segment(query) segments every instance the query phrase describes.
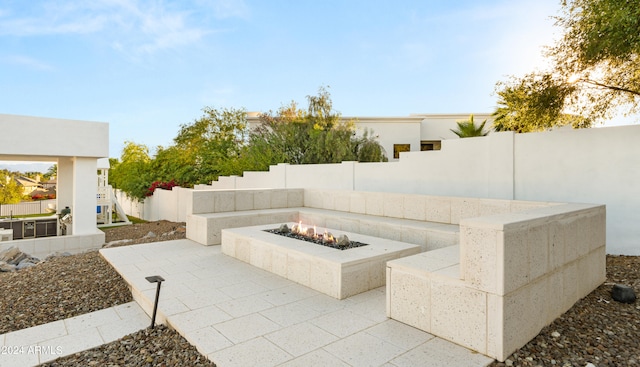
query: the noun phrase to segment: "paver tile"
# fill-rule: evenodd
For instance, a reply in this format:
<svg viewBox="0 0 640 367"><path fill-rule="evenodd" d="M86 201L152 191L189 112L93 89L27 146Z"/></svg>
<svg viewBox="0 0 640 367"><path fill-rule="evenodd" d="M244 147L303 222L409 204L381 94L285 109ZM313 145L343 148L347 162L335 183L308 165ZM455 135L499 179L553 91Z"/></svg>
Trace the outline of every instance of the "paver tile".
<svg viewBox="0 0 640 367"><path fill-rule="evenodd" d="M109 343L119 339L126 335L136 332L150 326L150 317L145 314L135 317L131 317L113 322L108 324L102 325L97 328L105 343Z"/></svg>
<svg viewBox="0 0 640 367"><path fill-rule="evenodd" d="M275 307L270 303L257 296L249 296L247 297L233 299L215 304L221 309L234 317L239 317L269 309Z"/></svg>
<svg viewBox="0 0 640 367"><path fill-rule="evenodd" d="M234 344L217 331L212 325L207 327L192 331L186 334L185 339L197 348L200 353L207 355L213 352L233 346Z"/></svg>
<svg viewBox="0 0 640 367"><path fill-rule="evenodd" d="M49 323L26 329L16 331L5 334L5 346L24 346L26 347L48 339L52 339L63 336L68 334L63 320L59 320L54 322Z"/></svg>
<svg viewBox="0 0 640 367"><path fill-rule="evenodd" d="M223 311L216 306L210 306L171 316L168 319L169 323L180 333L187 333L191 331L199 329L203 327L220 323L232 319L232 316Z"/></svg>
<svg viewBox="0 0 640 367"><path fill-rule="evenodd" d="M300 356L338 340L338 337L325 331L314 325L307 323L302 323L279 330L265 336L269 340L293 356Z"/></svg>
<svg viewBox="0 0 640 367"><path fill-rule="evenodd" d="M391 360L405 352L405 349L396 346L366 333L362 332L350 336L322 348L352 366L379 366ZM424 364L419 364L415 366L426 365Z"/></svg>
<svg viewBox="0 0 640 367"><path fill-rule="evenodd" d="M356 333L377 324L376 322L355 313L349 310L339 310L311 320L313 324L339 337L343 338Z"/></svg>
<svg viewBox="0 0 640 367"><path fill-rule="evenodd" d="M349 365L343 361L322 349L319 349L304 355L296 358L285 363L280 366L285 367L325 367L329 366L334 367L349 367Z"/></svg>
<svg viewBox="0 0 640 367"><path fill-rule="evenodd" d="M116 313L115 308L109 308L89 313L66 319L64 321L68 334L74 334L85 330L89 328L96 327L121 320L120 316Z"/></svg>
<svg viewBox="0 0 640 367"><path fill-rule="evenodd" d="M304 304L300 302L294 302L296 303L291 303L280 306L270 308L260 312L264 316L284 327L310 320L317 317L321 316L321 313L308 307Z"/></svg>
<svg viewBox="0 0 640 367"><path fill-rule="evenodd" d="M278 306L299 301L319 294L319 292L295 283L291 282L290 285L285 287L269 290L259 294L260 297L273 304Z"/></svg>
<svg viewBox="0 0 640 367"><path fill-rule="evenodd" d="M267 367L278 366L290 359L293 357L264 338L259 337L210 354L207 356L220 367L243 367L254 366Z"/></svg>
<svg viewBox="0 0 640 367"><path fill-rule="evenodd" d="M272 332L281 328L279 325L261 315L253 313L249 315L237 318L215 325L214 326L219 332L234 343L238 343L252 339Z"/></svg>
<svg viewBox="0 0 640 367"><path fill-rule="evenodd" d="M474 352L455 344L439 338L435 338L423 344L392 360L391 363L397 366L414 366L423 365L428 362L429 366L436 367L447 367L451 366L462 367L471 367L486 366L494 360L479 353Z"/></svg>
<svg viewBox="0 0 640 367"><path fill-rule="evenodd" d="M376 337L399 347L408 350L418 346L434 338L434 336L421 330L414 328L410 326L391 319L370 328L365 331L366 333Z"/></svg>
<svg viewBox="0 0 640 367"><path fill-rule="evenodd" d="M175 297L179 300L186 306L190 309L193 310L231 300L231 297L216 289L205 289L207 290L194 291L194 294L188 294Z"/></svg>
<svg viewBox="0 0 640 367"><path fill-rule="evenodd" d="M222 292L226 294L232 298L239 298L248 296L267 291L267 288L250 281L245 281L240 283L225 287L219 288Z"/></svg>

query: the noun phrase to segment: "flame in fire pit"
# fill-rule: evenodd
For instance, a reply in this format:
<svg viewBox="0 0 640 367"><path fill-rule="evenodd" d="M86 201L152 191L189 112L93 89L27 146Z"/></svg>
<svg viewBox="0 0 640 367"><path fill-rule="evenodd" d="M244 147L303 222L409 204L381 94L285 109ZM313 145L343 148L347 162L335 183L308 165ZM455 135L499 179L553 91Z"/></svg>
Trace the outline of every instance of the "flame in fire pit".
<svg viewBox="0 0 640 367"><path fill-rule="evenodd" d="M278 229L264 229L267 232L287 237L314 243L341 250L345 250L368 245L365 243L355 241L351 241L345 234L335 237L332 233L325 229L322 234L318 233L316 226L305 228L300 221L289 228L288 224L282 224Z"/></svg>
<svg viewBox="0 0 640 367"><path fill-rule="evenodd" d="M320 241L326 244L336 244L340 247L348 247L351 243L346 235L342 235L336 238L333 234L325 229L323 233L319 234L315 225L311 228L312 227L304 227L300 220L298 223L293 225L290 230L286 224L281 225L277 232L285 234L289 233L314 240Z"/></svg>

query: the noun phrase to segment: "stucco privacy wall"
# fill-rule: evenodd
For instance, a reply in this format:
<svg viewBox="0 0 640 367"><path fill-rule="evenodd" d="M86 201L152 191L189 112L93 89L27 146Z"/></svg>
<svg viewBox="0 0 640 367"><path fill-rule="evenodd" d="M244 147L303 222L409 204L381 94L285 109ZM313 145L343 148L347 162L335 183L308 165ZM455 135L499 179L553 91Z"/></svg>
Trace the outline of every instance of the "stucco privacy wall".
<svg viewBox="0 0 640 367"><path fill-rule="evenodd" d="M153 196L145 198L142 202L128 196L123 192L119 190L115 190L118 201L127 215L151 221L162 220L167 220L177 222L186 222L186 215L187 215L191 189L179 187L174 187L173 190L156 189Z"/></svg>
<svg viewBox="0 0 640 367"><path fill-rule="evenodd" d="M517 199L530 200L564 201L575 202L604 203L607 207L607 253L640 255L640 197L638 189L640 178L640 126L622 126L618 127L562 131L533 134L519 134L515 136L515 188Z"/></svg>
<svg viewBox="0 0 640 367"><path fill-rule="evenodd" d="M482 138L444 140L440 151L402 153L399 162L383 163L348 163L324 165L277 165L268 172L254 172L243 177L236 177L220 186L215 182L206 188L237 188L294 188L298 187L359 190L453 196L543 201L582 202L607 205L607 252L614 254L640 255L640 227L634 224L640 222L640 197L637 193L636 183L640 181L640 125L580 130L557 131L541 133L517 134L510 132L494 133Z"/></svg>

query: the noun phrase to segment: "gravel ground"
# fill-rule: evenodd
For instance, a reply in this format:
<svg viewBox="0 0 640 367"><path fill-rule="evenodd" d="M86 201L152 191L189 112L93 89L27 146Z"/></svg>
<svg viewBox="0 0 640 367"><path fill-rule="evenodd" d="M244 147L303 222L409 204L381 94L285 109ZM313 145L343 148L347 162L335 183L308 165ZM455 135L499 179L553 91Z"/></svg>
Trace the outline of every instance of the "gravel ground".
<svg viewBox="0 0 640 367"><path fill-rule="evenodd" d="M86 351L58 359L41 365L53 367L72 366L164 366L215 367L215 364L208 360L175 331L161 325L151 329L147 329L128 335L117 341Z"/></svg>
<svg viewBox="0 0 640 367"><path fill-rule="evenodd" d="M181 239L186 238L186 228L185 223L177 223L164 220L151 222L109 228L105 230L105 242L108 244L117 241L124 241L113 246L147 243L162 241ZM133 240L129 242L126 240Z"/></svg>
<svg viewBox="0 0 640 367"><path fill-rule="evenodd" d="M590 363L595 366L640 366L640 301L630 304L622 304L612 300L610 290L615 283L631 285L640 296L640 257L622 256L607 256L607 281L550 325L544 328L537 337L517 351L503 363L494 362L491 366L586 366ZM34 267L12 273L0 273L0 334L6 332L74 316L131 301L131 296L128 287L115 271L94 251L88 253L51 259ZM109 344L87 351L53 361L45 366L215 366L190 345L176 332L165 327L158 327L153 330L146 329ZM106 230L106 242L132 240L111 245L124 245L185 238L184 224L162 221L115 228ZM156 237L145 237L151 231Z"/></svg>
<svg viewBox="0 0 640 367"><path fill-rule="evenodd" d="M132 301L131 293L127 285L113 268L95 251L64 257L56 257L29 268L9 273L0 273L0 334L71 317L99 310Z"/></svg>

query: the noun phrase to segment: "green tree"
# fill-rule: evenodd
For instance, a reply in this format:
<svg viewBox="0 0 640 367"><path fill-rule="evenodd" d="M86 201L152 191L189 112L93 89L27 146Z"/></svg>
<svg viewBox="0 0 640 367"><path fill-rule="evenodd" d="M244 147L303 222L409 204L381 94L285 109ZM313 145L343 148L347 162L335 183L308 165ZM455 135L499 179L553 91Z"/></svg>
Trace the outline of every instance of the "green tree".
<svg viewBox="0 0 640 367"><path fill-rule="evenodd" d="M456 121L457 127L456 129L449 129L460 138L479 137L488 135L489 131L484 131L485 123L486 125L487 120L483 121L479 126L476 126L474 120L474 116L475 115L471 114L468 120L460 121Z"/></svg>
<svg viewBox="0 0 640 367"><path fill-rule="evenodd" d="M512 78L508 83L499 82L496 87L500 105L496 111L496 130L536 131L559 125L571 124L575 127L588 127L620 113L624 115L640 112L640 23L640 0L562 0L562 14L556 18L556 25L562 28L564 33L557 43L548 49L546 55L553 65L549 71L531 73L522 78Z"/></svg>
<svg viewBox="0 0 640 367"><path fill-rule="evenodd" d="M354 138L352 141L358 162L387 162L388 160L384 149L377 140L377 136L373 134L373 130L365 129L362 136Z"/></svg>
<svg viewBox="0 0 640 367"><path fill-rule="evenodd" d="M261 124L250 133L248 143L242 152L238 166L245 170L267 170L270 165L281 163L302 164L325 163L335 163L354 160L365 161L386 161L386 156L382 148L373 135L367 131L361 136L356 135L354 121L345 121L338 112L334 111L330 95L326 88L321 87L317 95L313 96L307 96L308 106L306 110L300 109L295 101L282 107L275 113L271 111L260 116Z"/></svg>
<svg viewBox="0 0 640 367"><path fill-rule="evenodd" d="M183 124L174 141L174 145L167 148L160 147L156 156L154 167L160 168L163 180L173 180L189 186L200 183L207 183L216 179L221 175L237 174L232 168L236 166L230 162L238 159L241 149L247 143L248 129L245 109L218 109L207 107L204 110L204 115L190 124Z"/></svg>
<svg viewBox="0 0 640 367"><path fill-rule="evenodd" d="M521 78L512 77L508 82L498 82L497 87L497 93L499 97L497 110L493 113L494 118L493 129L497 131L514 131L519 133L543 131L558 126L570 124L575 128L590 127L592 122L590 119L577 115L568 114L564 112L566 99L570 97L575 91L576 87L556 78L550 74L544 74L530 73Z"/></svg>
<svg viewBox="0 0 640 367"><path fill-rule="evenodd" d="M49 167L48 171L43 175L43 179L45 180L49 180L57 176L57 164L53 164L53 165Z"/></svg>
<svg viewBox="0 0 640 367"><path fill-rule="evenodd" d="M137 144L130 141L126 141L121 156L120 160L114 159L110 159L109 181L112 186L125 192L128 196L142 201L145 197L147 191L154 179L148 147L142 144Z"/></svg>
<svg viewBox="0 0 640 367"><path fill-rule="evenodd" d="M0 204L13 204L18 203L22 200L23 194L22 188L21 188L9 173L9 172L3 169L0 173Z"/></svg>

